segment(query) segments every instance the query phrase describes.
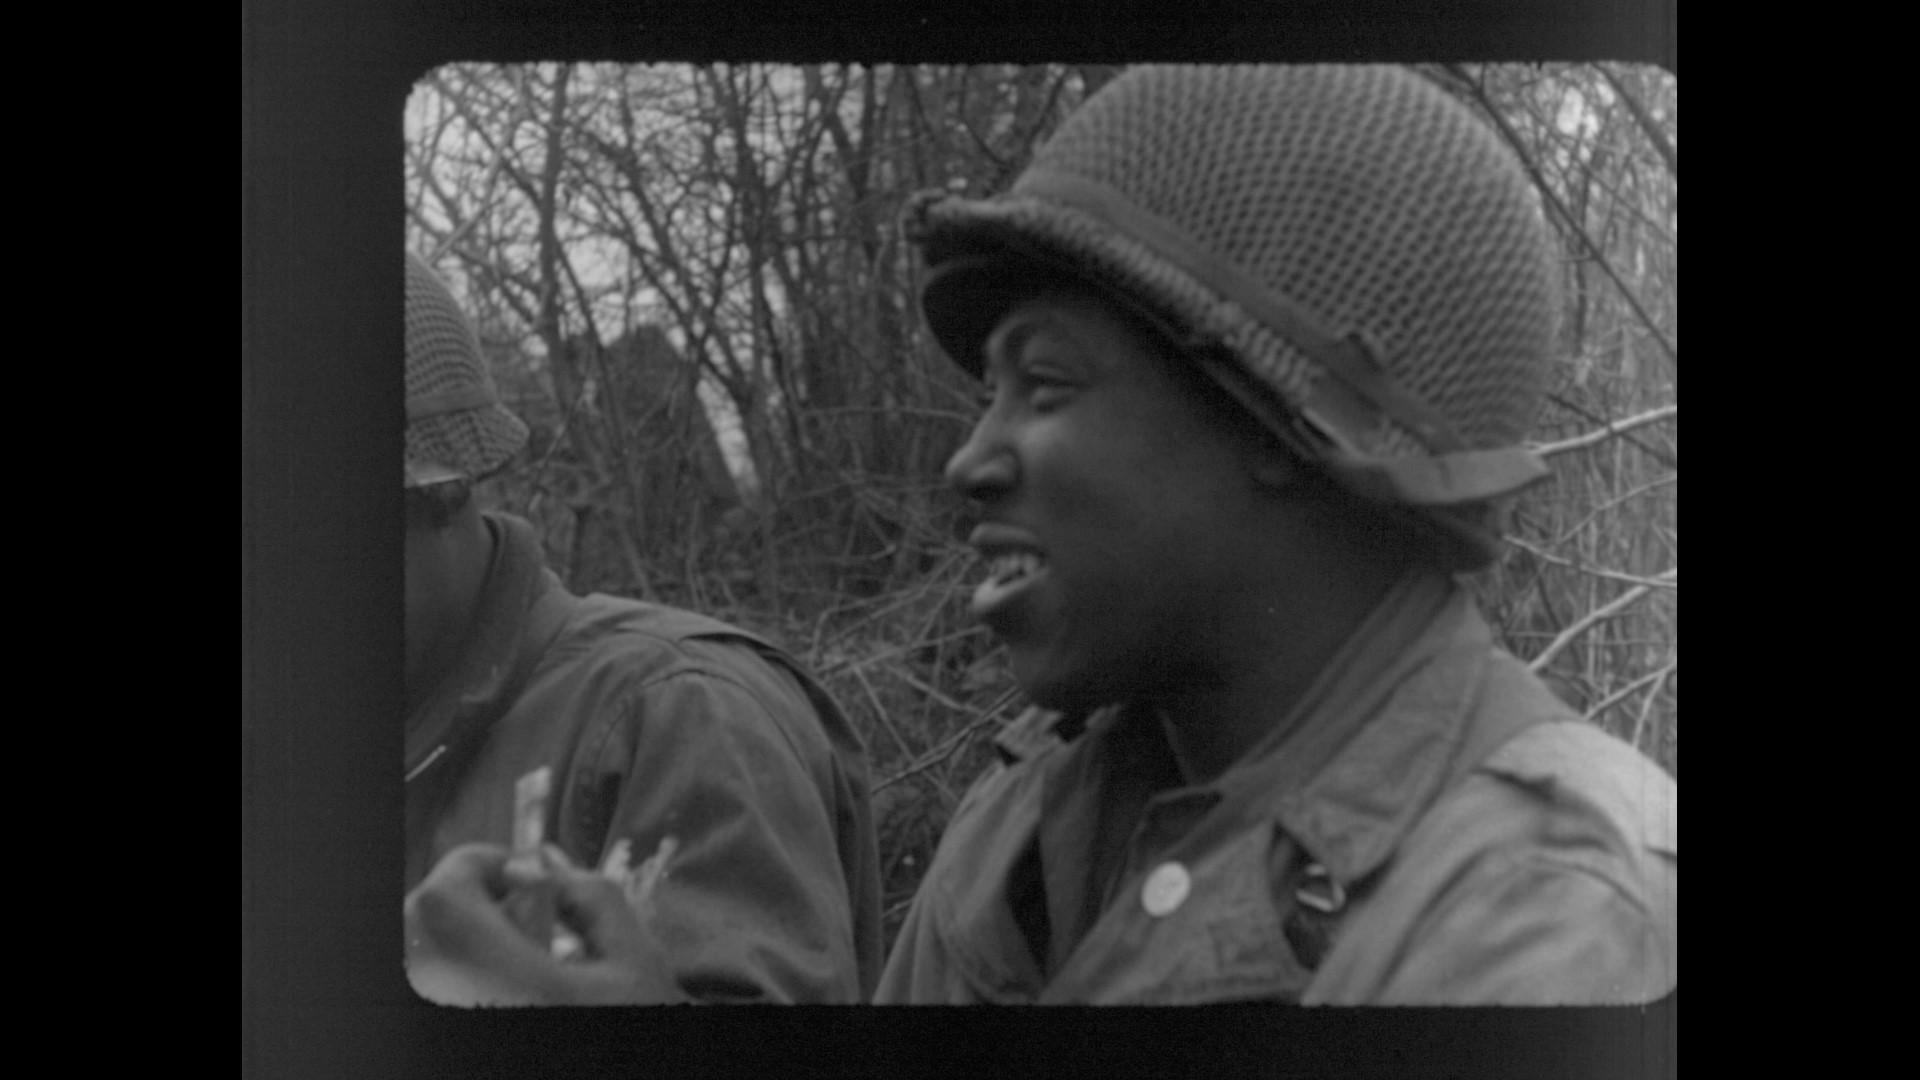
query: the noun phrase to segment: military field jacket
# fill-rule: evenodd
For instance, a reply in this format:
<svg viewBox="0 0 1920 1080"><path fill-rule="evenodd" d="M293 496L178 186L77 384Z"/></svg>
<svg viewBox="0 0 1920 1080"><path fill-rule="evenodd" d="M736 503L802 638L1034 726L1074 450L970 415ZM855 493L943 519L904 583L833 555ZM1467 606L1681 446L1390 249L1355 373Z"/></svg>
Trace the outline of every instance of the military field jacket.
<svg viewBox="0 0 1920 1080"><path fill-rule="evenodd" d="M877 1000L892 1003L1182 1004L1240 1000L1349 1004L1529 1004L1649 1002L1673 988L1676 978L1677 793L1671 778L1637 752L1574 715L1515 659L1492 645L1490 631L1461 591L1442 596L1405 586L1362 628L1279 743L1256 748L1210 784L1154 787L1141 778L1165 774L1166 740L1156 718L1144 709L1110 706L1081 722L1033 710L1001 736L1002 760L972 787L956 812L889 960ZM1128 806L1110 873L1089 875L1104 816Z"/></svg>
<svg viewBox="0 0 1920 1080"><path fill-rule="evenodd" d="M860 1002L870 994L879 966L879 877L863 750L855 733L827 694L778 649L739 629L688 612L600 595L573 597L543 564L531 528L513 518L488 517L498 542L473 632L455 674L409 718L407 742L407 886L409 890L454 846L473 841L511 844L516 780L545 764L554 770L546 836L582 865L599 866L616 841L627 840L636 865L672 840L666 873L655 890L653 922L680 988L691 1000L711 1002Z"/></svg>

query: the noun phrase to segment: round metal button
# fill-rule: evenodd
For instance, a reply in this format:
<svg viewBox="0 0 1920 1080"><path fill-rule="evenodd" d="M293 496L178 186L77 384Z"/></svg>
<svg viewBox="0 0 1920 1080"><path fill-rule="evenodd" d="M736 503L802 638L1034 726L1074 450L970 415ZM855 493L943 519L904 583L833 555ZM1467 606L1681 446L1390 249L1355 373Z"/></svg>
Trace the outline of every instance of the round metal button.
<svg viewBox="0 0 1920 1080"><path fill-rule="evenodd" d="M1189 894L1191 887L1190 875L1184 866L1177 862L1166 862L1155 868L1148 876L1142 888L1141 897L1144 910L1153 917L1164 917L1179 908Z"/></svg>

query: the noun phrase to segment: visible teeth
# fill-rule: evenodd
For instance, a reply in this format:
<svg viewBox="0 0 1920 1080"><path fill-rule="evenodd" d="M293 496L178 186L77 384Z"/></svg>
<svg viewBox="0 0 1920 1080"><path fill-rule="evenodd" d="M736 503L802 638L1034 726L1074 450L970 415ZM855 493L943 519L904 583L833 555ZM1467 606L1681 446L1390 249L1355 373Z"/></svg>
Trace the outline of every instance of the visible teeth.
<svg viewBox="0 0 1920 1080"><path fill-rule="evenodd" d="M988 575L976 586L971 599L971 608L975 616L985 618L1002 609L1010 600L1026 591L1028 578L1044 569L1046 562L1040 554L1032 551L1012 551L994 555L987 559Z"/></svg>
<svg viewBox="0 0 1920 1080"><path fill-rule="evenodd" d="M992 579L1003 582L1026 576L1037 571L1041 565L1041 557L1031 552L1017 552L999 555L992 560L990 566L990 575Z"/></svg>

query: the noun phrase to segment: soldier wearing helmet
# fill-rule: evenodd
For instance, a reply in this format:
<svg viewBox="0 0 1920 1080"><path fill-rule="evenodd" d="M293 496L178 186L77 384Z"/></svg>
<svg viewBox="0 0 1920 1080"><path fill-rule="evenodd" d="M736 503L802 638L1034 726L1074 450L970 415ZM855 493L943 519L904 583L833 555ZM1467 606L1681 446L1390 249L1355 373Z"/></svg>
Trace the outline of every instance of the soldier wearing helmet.
<svg viewBox="0 0 1920 1080"><path fill-rule="evenodd" d="M546 566L527 523L477 507L471 485L505 467L527 439L525 426L498 402L473 330L446 287L421 260L408 255L406 295L406 825L408 970L417 992L441 1003L645 1001L855 1002L869 995L879 970L879 879L862 746L846 719L819 685L782 651L744 631L692 613L602 595L574 596ZM609 900L634 917L582 948L575 897ZM522 823L549 844L544 853L513 859Z"/></svg>
<svg viewBox="0 0 1920 1080"><path fill-rule="evenodd" d="M979 515L970 539L987 566L973 609L1006 645L1015 678L1036 704L997 737L1000 758L961 800L894 945L875 999L882 1003L1185 1004L1236 1000L1352 1004L1645 1003L1676 985L1676 825L1673 781L1631 748L1583 722L1496 641L1458 577L1497 556L1501 500L1548 475L1522 442L1542 392L1554 319L1550 239L1520 168L1473 115L1411 71L1377 67L1232 68L1148 67L1122 74L1067 120L1005 195L979 201L932 194L912 204L905 226L927 263L922 312L945 351L986 383L991 402L946 472ZM624 912L606 904L599 926L621 926Z"/></svg>
<svg viewBox="0 0 1920 1080"><path fill-rule="evenodd" d="M999 736L1000 758L956 811L889 960L879 1002L1172 1004L1252 999L1310 1003L1644 1003L1675 986L1676 830L1673 781L1630 748L1582 721L1496 643L1458 576L1495 558L1502 500L1548 474L1522 443L1542 391L1555 317L1549 235L1519 166L1477 118L1413 72L1379 67L1157 68L1130 70L1067 120L1006 195L979 201L934 195L912 205L906 226L929 268L921 299L928 326L952 359L984 379L991 401L946 474L979 514L971 539L987 566L973 609L1007 646L1014 675L1036 705Z"/></svg>

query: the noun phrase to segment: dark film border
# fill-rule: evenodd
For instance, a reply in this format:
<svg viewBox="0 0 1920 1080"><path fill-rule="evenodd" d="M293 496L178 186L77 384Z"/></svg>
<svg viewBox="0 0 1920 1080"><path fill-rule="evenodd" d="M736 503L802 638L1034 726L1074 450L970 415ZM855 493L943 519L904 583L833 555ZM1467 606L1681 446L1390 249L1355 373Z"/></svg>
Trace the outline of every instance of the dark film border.
<svg viewBox="0 0 1920 1080"><path fill-rule="evenodd" d="M1655 63L1677 73L1673 0L1465 2L1414 13L1377 0L1350 3L817 5L714 0L702 4L247 0L243 19L243 1076L346 1077L648 1075L896 1075L926 1072L1229 1076L1274 1074L1664 1076L1675 1072L1675 997L1648 1009L1558 1010L1098 1010L799 1009L450 1011L415 1000L400 969L400 753L401 649L399 492L391 480L401 443L400 330L402 203L401 110L415 78L443 63L466 60L1010 62L1079 61L1606 60Z"/></svg>

